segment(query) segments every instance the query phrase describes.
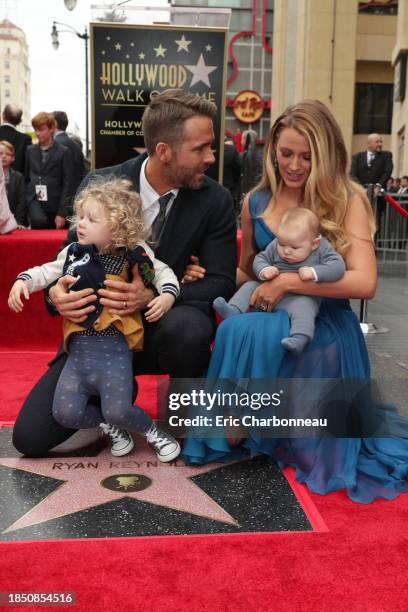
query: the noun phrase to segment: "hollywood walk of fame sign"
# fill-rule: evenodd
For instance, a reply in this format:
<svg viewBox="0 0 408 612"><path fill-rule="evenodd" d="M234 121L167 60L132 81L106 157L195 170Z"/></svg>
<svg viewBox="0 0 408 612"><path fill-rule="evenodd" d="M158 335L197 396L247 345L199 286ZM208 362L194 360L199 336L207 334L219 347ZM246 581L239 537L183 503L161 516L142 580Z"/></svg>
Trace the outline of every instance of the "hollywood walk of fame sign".
<svg viewBox="0 0 408 612"><path fill-rule="evenodd" d="M48 539L88 537L116 537L148 535L172 535L202 533L241 533L246 531L309 530L310 526L287 482L278 469L266 460L239 461L228 465L216 464L201 466L186 466L180 459L168 464L162 464L142 439L135 439L135 447L130 455L120 458L113 458L108 447L83 449L82 455L54 456L42 459L23 458L10 451L10 430L0 429L0 438L0 540Z"/></svg>
<svg viewBox="0 0 408 612"><path fill-rule="evenodd" d="M176 26L158 26L91 23L91 77L92 93L91 98L93 131L92 164L96 168L115 165L135 156L135 150L144 148L143 132L141 122L143 111L153 96L167 89L180 88L196 94L214 102L219 110L214 121L215 138L214 147L216 162L206 173L217 181L221 176L222 166L225 100L227 29Z"/></svg>

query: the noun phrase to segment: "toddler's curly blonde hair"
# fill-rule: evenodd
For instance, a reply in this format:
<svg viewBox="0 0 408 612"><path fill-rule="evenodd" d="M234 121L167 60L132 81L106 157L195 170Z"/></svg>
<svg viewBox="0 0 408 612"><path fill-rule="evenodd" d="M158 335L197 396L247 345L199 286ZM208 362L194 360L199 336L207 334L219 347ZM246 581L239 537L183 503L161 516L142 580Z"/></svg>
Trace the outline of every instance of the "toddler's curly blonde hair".
<svg viewBox="0 0 408 612"><path fill-rule="evenodd" d="M84 188L75 199L74 208L74 215L71 220L75 228L85 203L92 199L100 205L108 220L108 226L112 239L106 250L113 251L120 248L132 249L138 244L149 237L150 229L144 224L142 216L142 205L140 195L134 191L131 181L123 178L118 178L113 176L97 177Z"/></svg>

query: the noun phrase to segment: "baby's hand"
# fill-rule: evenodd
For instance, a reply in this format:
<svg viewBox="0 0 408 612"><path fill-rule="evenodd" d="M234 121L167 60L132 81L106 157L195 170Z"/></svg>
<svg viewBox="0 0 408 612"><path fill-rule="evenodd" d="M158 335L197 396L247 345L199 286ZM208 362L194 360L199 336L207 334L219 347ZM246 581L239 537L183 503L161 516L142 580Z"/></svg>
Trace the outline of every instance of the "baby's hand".
<svg viewBox="0 0 408 612"><path fill-rule="evenodd" d="M279 269L275 266L267 266L261 270L260 277L264 280L271 280L277 276L279 275Z"/></svg>
<svg viewBox="0 0 408 612"><path fill-rule="evenodd" d="M315 280L316 277L312 268L307 266L302 266L304 267L299 268L298 273L301 279L301 280L306 281L311 280Z"/></svg>
<svg viewBox="0 0 408 612"><path fill-rule="evenodd" d="M9 308L15 312L22 312L24 305L21 298L22 294L28 301L29 297L29 293L26 281L21 280L17 280L13 285L10 292L8 300L8 304Z"/></svg>
<svg viewBox="0 0 408 612"><path fill-rule="evenodd" d="M145 314L146 320L151 323L155 322L161 318L174 304L175 298L172 294L168 293L164 293L154 298L154 299L149 302L147 306L149 309Z"/></svg>

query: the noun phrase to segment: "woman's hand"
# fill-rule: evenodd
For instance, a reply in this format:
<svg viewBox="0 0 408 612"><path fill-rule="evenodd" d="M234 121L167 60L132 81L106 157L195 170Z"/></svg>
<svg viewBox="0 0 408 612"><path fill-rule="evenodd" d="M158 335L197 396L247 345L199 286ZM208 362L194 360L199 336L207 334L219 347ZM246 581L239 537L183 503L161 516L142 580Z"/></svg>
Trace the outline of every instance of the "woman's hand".
<svg viewBox="0 0 408 612"><path fill-rule="evenodd" d="M104 282L104 288L97 291L100 298L100 303L109 309L109 313L113 314L126 315L139 311L145 308L154 296L153 291L145 287L138 271L137 266L134 266L132 271L133 273L133 279L131 283L120 281L106 279Z"/></svg>
<svg viewBox="0 0 408 612"><path fill-rule="evenodd" d="M188 264L184 272L183 279L182 277L181 283L188 283L203 279L206 273L206 269L200 266L199 257L192 255L190 257L191 264Z"/></svg>
<svg viewBox="0 0 408 612"><path fill-rule="evenodd" d="M67 275L60 278L56 284L49 290L49 297L59 314L74 323L80 323L86 320L88 314L95 310L95 306L92 304L97 298L92 288L87 288L80 291L70 291L70 287L74 284L77 278Z"/></svg>
<svg viewBox="0 0 408 612"><path fill-rule="evenodd" d="M271 312L276 304L285 294L288 290L287 279L287 274L280 274L271 281L264 282L254 291L251 297L250 305L255 308L267 312Z"/></svg>

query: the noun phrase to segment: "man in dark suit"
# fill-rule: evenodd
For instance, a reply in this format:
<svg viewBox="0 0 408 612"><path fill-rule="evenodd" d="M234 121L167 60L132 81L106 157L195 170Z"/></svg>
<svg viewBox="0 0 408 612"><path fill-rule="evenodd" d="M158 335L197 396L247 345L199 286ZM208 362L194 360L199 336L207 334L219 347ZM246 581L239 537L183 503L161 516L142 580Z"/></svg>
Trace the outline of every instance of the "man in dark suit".
<svg viewBox="0 0 408 612"><path fill-rule="evenodd" d="M392 173L393 165L392 152L382 150L383 140L379 134L373 133L368 136L367 145L367 150L353 155L350 174L352 179L358 182L365 187L370 184L374 184L375 206L376 223L379 228L385 208L385 202L382 196L378 195L381 188L386 189L387 182Z"/></svg>
<svg viewBox="0 0 408 612"><path fill-rule="evenodd" d="M84 176L84 156L79 146L68 135L66 131L68 124L68 119L67 114L63 111L55 111L52 113L56 123L56 128L54 134L54 141L65 146L69 149L71 155L73 166L73 194L75 194Z"/></svg>
<svg viewBox="0 0 408 612"><path fill-rule="evenodd" d="M145 222L152 227L156 240L155 254L157 258L167 263L181 280L192 254L196 255L206 271L205 278L194 283L181 284L181 292L173 308L156 323L145 323L144 350L135 355L135 373L167 373L174 377L189 378L201 376L208 362L215 326L211 304L216 296L230 297L235 288L236 248L236 227L232 199L228 191L203 173L215 161L212 149L214 136L212 119L217 111L214 104L200 97L181 90L169 90L153 98L143 115L143 129L147 153L117 166L94 171L83 182L81 189L92 179L101 175L114 175L128 178L141 196ZM25 454L40 456L74 433L56 423L52 416L52 401L55 387L66 358L61 351L46 373L31 392L21 410L14 427L14 446ZM105 281L106 288L99 290L102 305L121 315L144 309L154 295L150 288L145 288L139 278L129 283ZM90 289L69 293L70 278L62 277L49 291L49 298L57 311L65 317L78 323L83 322L94 309L95 293ZM75 239L75 234L69 234L68 241Z"/></svg>
<svg viewBox="0 0 408 612"><path fill-rule="evenodd" d="M21 123L22 115L22 110L15 105L8 104L5 107L2 114L2 119L3 123L0 126L0 140L5 140L9 142L14 146L15 152L15 159L12 165L13 169L23 174L24 174L25 157L26 149L31 143L31 139L28 135L18 131L15 127Z"/></svg>
<svg viewBox="0 0 408 612"><path fill-rule="evenodd" d="M74 190L73 179L73 165L70 152L66 147L53 140L55 121L50 113L40 112L31 121L40 143L28 147L26 153L26 196L29 221L32 229L63 229L66 223L66 217L72 213L72 202Z"/></svg>
<svg viewBox="0 0 408 612"><path fill-rule="evenodd" d="M367 145L367 150L362 152L357 153L352 157L351 176L354 180L365 186L369 184L373 184L380 188L386 188L386 184L392 173L393 165L392 152L382 150L383 141L380 135L375 133L368 136Z"/></svg>

